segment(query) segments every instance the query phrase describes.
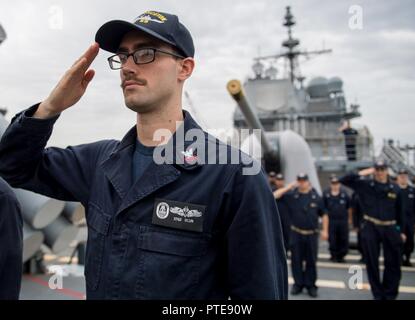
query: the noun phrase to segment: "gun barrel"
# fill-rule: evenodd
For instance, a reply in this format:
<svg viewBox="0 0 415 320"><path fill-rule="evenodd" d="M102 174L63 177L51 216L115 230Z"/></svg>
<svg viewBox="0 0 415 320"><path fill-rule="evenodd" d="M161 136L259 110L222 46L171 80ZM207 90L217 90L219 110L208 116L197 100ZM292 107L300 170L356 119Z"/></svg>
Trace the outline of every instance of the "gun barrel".
<svg viewBox="0 0 415 320"><path fill-rule="evenodd" d="M230 80L227 85L227 89L230 94L237 103L241 110L250 129L257 129L261 130L261 145L265 153L268 153L272 151L270 144L265 134L265 131L257 116L254 113L245 95L240 80Z"/></svg>

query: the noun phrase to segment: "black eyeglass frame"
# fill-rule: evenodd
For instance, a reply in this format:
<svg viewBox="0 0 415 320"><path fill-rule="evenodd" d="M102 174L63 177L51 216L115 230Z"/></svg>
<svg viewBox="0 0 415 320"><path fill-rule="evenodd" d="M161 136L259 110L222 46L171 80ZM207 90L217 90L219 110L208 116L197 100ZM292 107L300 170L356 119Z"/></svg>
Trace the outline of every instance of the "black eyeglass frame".
<svg viewBox="0 0 415 320"><path fill-rule="evenodd" d="M144 47L146 48L140 48L130 53L126 53L120 52L111 56L107 59L111 69L114 70L118 70L122 69L123 63L117 62L115 62L120 64L120 68L114 68L112 62L113 58L122 55L126 56L125 57L125 64L130 56L132 56L135 64L140 65L147 64L151 63L155 61L156 53L157 52L158 52L170 55L175 57L178 58L183 59L187 58L183 56L175 53L166 51L156 48L148 47ZM145 50L152 50L153 56L151 60L146 62L137 62L137 59L135 55L138 52Z"/></svg>

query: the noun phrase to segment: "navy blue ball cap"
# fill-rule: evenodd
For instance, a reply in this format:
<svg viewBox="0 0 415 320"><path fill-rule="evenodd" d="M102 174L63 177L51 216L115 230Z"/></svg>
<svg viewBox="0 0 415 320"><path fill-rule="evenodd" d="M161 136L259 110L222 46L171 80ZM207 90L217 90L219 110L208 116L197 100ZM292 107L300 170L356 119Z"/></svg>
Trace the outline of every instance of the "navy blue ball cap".
<svg viewBox="0 0 415 320"><path fill-rule="evenodd" d="M338 183L339 181L338 177L337 176L333 174L333 175L330 176L330 182L333 183Z"/></svg>
<svg viewBox="0 0 415 320"><path fill-rule="evenodd" d="M377 160L374 164L374 168L377 169L386 169L388 166L387 162L383 160Z"/></svg>
<svg viewBox="0 0 415 320"><path fill-rule="evenodd" d="M114 53L117 51L124 35L130 31L137 30L173 46L177 48L180 53L185 57L194 57L195 51L192 36L186 27L181 23L176 15L155 11L146 11L146 12L137 17L133 23L121 20L113 20L106 23L100 27L96 34L95 39L102 49Z"/></svg>
<svg viewBox="0 0 415 320"><path fill-rule="evenodd" d="M274 178L276 177L276 173L274 171L270 171L268 174L269 177Z"/></svg>
<svg viewBox="0 0 415 320"><path fill-rule="evenodd" d="M405 169L400 169L398 172L399 176L401 174L408 174L408 171Z"/></svg>
<svg viewBox="0 0 415 320"><path fill-rule="evenodd" d="M297 176L297 180L308 180L308 175L305 173L299 173Z"/></svg>
<svg viewBox="0 0 415 320"><path fill-rule="evenodd" d="M276 175L276 179L279 180L284 180L284 178L283 174L280 173Z"/></svg>

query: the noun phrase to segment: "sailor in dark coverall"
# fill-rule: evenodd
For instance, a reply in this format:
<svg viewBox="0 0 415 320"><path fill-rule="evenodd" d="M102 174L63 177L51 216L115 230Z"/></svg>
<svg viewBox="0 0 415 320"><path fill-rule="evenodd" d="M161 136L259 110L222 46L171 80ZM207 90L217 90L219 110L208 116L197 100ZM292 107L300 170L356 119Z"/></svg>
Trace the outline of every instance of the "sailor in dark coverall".
<svg viewBox="0 0 415 320"><path fill-rule="evenodd" d="M410 259L412 253L414 249L414 236L415 214L415 188L408 184L408 172L403 169L398 171L397 182L401 190L402 196L404 203L406 215L405 222L404 232L406 236L406 240L404 244L403 253L403 266L412 266Z"/></svg>
<svg viewBox="0 0 415 320"><path fill-rule="evenodd" d="M323 196L324 206L327 212L329 219L329 248L331 255L331 260L337 262L344 262L344 258L348 252L349 238L349 219L350 199L345 190L340 187L340 182L336 176L331 176L330 181L330 187L323 192Z"/></svg>
<svg viewBox="0 0 415 320"><path fill-rule="evenodd" d="M323 229L321 233L322 239L328 240L328 218L325 211L322 199L311 185L308 178L308 174L300 173L297 177L297 186L294 190L290 191L296 185L293 183L289 185L278 194L279 197L285 194L290 212L291 222L290 247L292 272L294 280L294 284L291 291L291 295L299 295L305 287L308 293L312 297L317 297L317 288L316 284L317 276L317 266L316 268L318 250L319 228L319 218L323 217Z"/></svg>
<svg viewBox="0 0 415 320"><path fill-rule="evenodd" d="M402 193L397 185L389 182L386 162L382 161L377 161L373 168L362 170L357 173L350 173L340 178L340 182L346 186L354 190L359 196L360 202L362 206L363 216L363 220L361 226L361 235L362 245L369 281L374 298L378 300L391 299L396 299L398 292L401 275L401 263L402 245L406 238L404 233L405 219L405 213L403 205ZM379 258L381 245L383 249L385 269L383 275L383 280L380 279L379 266ZM369 175L374 175L374 179L363 179Z"/></svg>

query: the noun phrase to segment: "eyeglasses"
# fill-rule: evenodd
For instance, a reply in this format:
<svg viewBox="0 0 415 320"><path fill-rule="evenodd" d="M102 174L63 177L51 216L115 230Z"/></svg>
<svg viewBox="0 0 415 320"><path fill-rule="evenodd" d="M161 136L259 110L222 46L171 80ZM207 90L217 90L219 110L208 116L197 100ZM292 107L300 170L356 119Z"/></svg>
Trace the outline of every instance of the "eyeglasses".
<svg viewBox="0 0 415 320"><path fill-rule="evenodd" d="M156 52L167 54L182 59L186 58L181 55L154 48L141 48L131 53L118 53L108 58L109 65L112 70L118 70L122 68L126 63L129 57L132 56L134 61L137 65L150 63L154 61Z"/></svg>

